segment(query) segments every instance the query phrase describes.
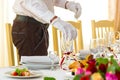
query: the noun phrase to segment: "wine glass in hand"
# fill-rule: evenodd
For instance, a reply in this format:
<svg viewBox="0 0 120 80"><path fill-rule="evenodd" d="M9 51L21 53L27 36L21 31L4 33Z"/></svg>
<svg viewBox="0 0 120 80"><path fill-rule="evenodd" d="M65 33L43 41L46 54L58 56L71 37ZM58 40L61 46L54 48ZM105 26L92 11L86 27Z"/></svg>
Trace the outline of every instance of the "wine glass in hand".
<svg viewBox="0 0 120 80"><path fill-rule="evenodd" d="M66 40L65 38L61 38L61 50L63 54L62 58L60 62L60 65L63 70L69 71L68 66L70 65L71 61L71 57L73 50L73 40Z"/></svg>
<svg viewBox="0 0 120 80"><path fill-rule="evenodd" d="M73 40L66 40L63 38L61 38L61 47L62 53L66 54L70 55L69 54L73 52Z"/></svg>

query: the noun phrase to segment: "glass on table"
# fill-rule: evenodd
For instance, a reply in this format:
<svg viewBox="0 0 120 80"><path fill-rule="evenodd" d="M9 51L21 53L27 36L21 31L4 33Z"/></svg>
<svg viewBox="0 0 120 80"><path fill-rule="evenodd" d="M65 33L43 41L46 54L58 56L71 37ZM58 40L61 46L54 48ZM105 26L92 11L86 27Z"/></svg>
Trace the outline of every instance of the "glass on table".
<svg viewBox="0 0 120 80"><path fill-rule="evenodd" d="M107 43L105 42L105 38L98 38L98 47L100 52L103 52L105 48Z"/></svg>
<svg viewBox="0 0 120 80"><path fill-rule="evenodd" d="M108 55L112 55L116 58L117 58L117 54L120 53L120 32L116 31L111 31L113 32L105 32L105 36L107 44L107 52L106 52L108 57L111 57Z"/></svg>
<svg viewBox="0 0 120 80"><path fill-rule="evenodd" d="M90 42L89 48L91 52L94 56L94 58L98 57L105 56L105 52L106 48L105 43L106 45L105 40L104 38L97 38L95 39L91 39Z"/></svg>
<svg viewBox="0 0 120 80"><path fill-rule="evenodd" d="M110 46L119 41L120 43L120 32L116 31L113 31L109 32L105 32L104 37L108 45L109 46Z"/></svg>
<svg viewBox="0 0 120 80"><path fill-rule="evenodd" d="M63 55L61 60L60 63L60 67L64 70L69 71L69 70L68 66L75 60L74 56L75 56L73 52L73 40L66 39L63 37L62 36L60 45L61 47L61 51Z"/></svg>
<svg viewBox="0 0 120 80"><path fill-rule="evenodd" d="M93 54L94 58L96 58L98 51L98 39L90 39L89 49L92 54Z"/></svg>
<svg viewBox="0 0 120 80"><path fill-rule="evenodd" d="M55 61L57 57L56 53L57 55L57 51L49 51L48 55L51 61L51 70L54 70L55 68Z"/></svg>

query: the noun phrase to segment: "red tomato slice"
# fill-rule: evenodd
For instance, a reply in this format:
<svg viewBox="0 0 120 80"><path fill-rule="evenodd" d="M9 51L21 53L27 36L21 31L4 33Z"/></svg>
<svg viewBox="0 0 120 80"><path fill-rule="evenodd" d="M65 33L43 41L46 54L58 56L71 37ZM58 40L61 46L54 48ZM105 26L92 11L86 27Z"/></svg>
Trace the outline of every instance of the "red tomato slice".
<svg viewBox="0 0 120 80"><path fill-rule="evenodd" d="M14 76L18 76L18 73L16 72L12 72L11 75Z"/></svg>

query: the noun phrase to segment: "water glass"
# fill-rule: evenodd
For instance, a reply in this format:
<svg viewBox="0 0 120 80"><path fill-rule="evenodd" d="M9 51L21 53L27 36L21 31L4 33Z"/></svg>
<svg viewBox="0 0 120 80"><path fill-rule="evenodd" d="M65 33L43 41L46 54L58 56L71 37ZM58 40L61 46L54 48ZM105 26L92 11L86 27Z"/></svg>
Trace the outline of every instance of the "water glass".
<svg viewBox="0 0 120 80"><path fill-rule="evenodd" d="M66 40L63 38L61 38L61 45L60 43L62 53L69 54L72 52L73 52L73 40Z"/></svg>
<svg viewBox="0 0 120 80"><path fill-rule="evenodd" d="M89 49L93 55L94 57L95 58L96 58L98 54L97 55L98 51L98 42L99 44L98 39L90 39L90 42Z"/></svg>
<svg viewBox="0 0 120 80"><path fill-rule="evenodd" d="M51 61L52 66L51 64L51 70L54 70L55 68L55 61L57 57L56 52L57 51L49 51L49 54L48 55Z"/></svg>
<svg viewBox="0 0 120 80"><path fill-rule="evenodd" d="M116 58L117 58L117 54L119 54L120 52L120 33L118 31L114 31L112 32L105 32L105 36L107 44L107 49L106 53L107 55L105 56L110 57L112 55Z"/></svg>
<svg viewBox="0 0 120 80"><path fill-rule="evenodd" d="M120 33L117 31L112 31L114 32L110 31L112 32L105 32L105 37L103 38L105 38L108 45L109 46L110 46L115 43L119 41L120 41Z"/></svg>
<svg viewBox="0 0 120 80"><path fill-rule="evenodd" d="M70 39L66 40L66 39L62 37L61 40L61 45L60 43L61 47L61 50L63 54L62 58L60 62L60 67L64 70L69 71L68 65L69 66L74 60L75 62L75 57L74 59L75 56L73 52L73 40L68 40Z"/></svg>

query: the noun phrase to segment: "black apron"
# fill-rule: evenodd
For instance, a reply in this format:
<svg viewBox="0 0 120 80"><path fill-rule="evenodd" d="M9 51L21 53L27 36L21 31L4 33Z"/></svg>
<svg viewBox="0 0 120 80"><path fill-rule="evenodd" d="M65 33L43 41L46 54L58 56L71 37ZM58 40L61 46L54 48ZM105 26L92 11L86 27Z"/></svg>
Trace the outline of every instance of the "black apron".
<svg viewBox="0 0 120 80"><path fill-rule="evenodd" d="M49 45L49 40L48 29L47 31L49 24L45 24L41 23L30 17L26 16L17 15L14 21L12 29L12 36L13 42L16 47L18 50L19 55L20 57L23 56L43 56L48 54L47 50Z"/></svg>

